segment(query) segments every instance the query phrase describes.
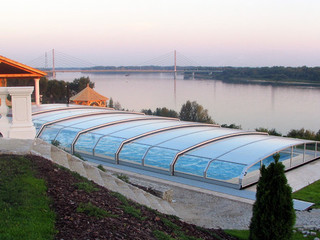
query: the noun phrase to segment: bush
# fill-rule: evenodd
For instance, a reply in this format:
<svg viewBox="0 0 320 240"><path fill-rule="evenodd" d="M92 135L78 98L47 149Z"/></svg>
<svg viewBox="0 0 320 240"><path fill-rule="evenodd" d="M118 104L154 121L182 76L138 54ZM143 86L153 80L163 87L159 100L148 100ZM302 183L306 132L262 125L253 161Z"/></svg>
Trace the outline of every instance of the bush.
<svg viewBox="0 0 320 240"><path fill-rule="evenodd" d="M293 228L295 221L295 212L293 207L292 194L292 190L287 181L284 171L284 165L279 162L280 155L276 154L274 157L275 162L271 163L267 168L263 165L260 171L261 175L257 186L256 201L253 206L253 214L250 225L250 240L287 240L291 239Z"/></svg>
<svg viewBox="0 0 320 240"><path fill-rule="evenodd" d="M110 217L115 218L119 216L115 215L114 215L109 212L94 205L90 202L88 203L80 203L77 209L78 214L79 213L83 213L91 217L95 217L99 219L106 217Z"/></svg>
<svg viewBox="0 0 320 240"><path fill-rule="evenodd" d="M208 110L203 108L203 106L199 104L195 101L191 102L189 100L184 104L182 106L179 115L180 119L184 121L188 121L206 123L213 124L214 122L210 116L208 114Z"/></svg>
<svg viewBox="0 0 320 240"><path fill-rule="evenodd" d="M99 189L95 187L94 186L91 182L77 182L79 183L75 183L74 185L77 189L82 190L88 193L94 192L95 191L99 191Z"/></svg>
<svg viewBox="0 0 320 240"><path fill-rule="evenodd" d="M127 175L121 174L116 174L117 178L127 183L129 183L129 177Z"/></svg>

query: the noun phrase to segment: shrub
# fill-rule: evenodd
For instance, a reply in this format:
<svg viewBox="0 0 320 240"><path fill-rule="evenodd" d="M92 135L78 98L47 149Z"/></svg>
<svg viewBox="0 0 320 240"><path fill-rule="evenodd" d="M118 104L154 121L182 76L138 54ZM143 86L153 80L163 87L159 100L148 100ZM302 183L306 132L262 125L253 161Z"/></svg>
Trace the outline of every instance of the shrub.
<svg viewBox="0 0 320 240"><path fill-rule="evenodd" d="M52 139L51 144L57 147L59 147L60 146L60 142L57 140L53 140Z"/></svg>
<svg viewBox="0 0 320 240"><path fill-rule="evenodd" d="M116 174L117 178L127 183L129 183L129 177L127 175L121 174Z"/></svg>
<svg viewBox="0 0 320 240"><path fill-rule="evenodd" d="M77 209L78 214L79 213L83 213L89 216L98 218L98 219L106 217L119 217L116 215L114 215L107 211L96 206L89 202L90 203L80 203Z"/></svg>
<svg viewBox="0 0 320 240"><path fill-rule="evenodd" d="M284 165L279 161L280 155L277 154L273 156L275 161L276 162L271 163L267 168L263 165L260 171L261 175L257 186L256 201L253 206L253 214L250 225L250 240L271 240L275 239L280 240L287 240L291 239L293 228L295 221L295 212L293 207L292 194L292 190L287 181L284 171Z"/></svg>
<svg viewBox="0 0 320 240"><path fill-rule="evenodd" d="M106 169L100 164L96 167L99 169L104 172L106 172Z"/></svg>
<svg viewBox="0 0 320 240"><path fill-rule="evenodd" d="M92 182L78 182L80 183L75 183L74 185L77 189L82 190L88 193L94 192L95 191L99 191L99 189L94 187L91 183Z"/></svg>

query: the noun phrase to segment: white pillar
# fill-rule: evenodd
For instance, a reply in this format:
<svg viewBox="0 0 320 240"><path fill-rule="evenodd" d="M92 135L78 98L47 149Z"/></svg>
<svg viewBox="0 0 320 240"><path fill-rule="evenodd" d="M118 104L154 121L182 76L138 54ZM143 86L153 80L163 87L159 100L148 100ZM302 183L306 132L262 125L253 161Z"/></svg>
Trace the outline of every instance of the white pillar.
<svg viewBox="0 0 320 240"><path fill-rule="evenodd" d="M8 138L9 131L10 127L10 124L8 118L7 119L8 108L6 104L6 100L8 93L8 91L6 87L0 87L0 100L1 98L0 113L1 116L0 121L0 132L4 138Z"/></svg>
<svg viewBox="0 0 320 240"><path fill-rule="evenodd" d="M8 91L11 96L12 102L12 123L9 132L9 138L29 139L33 139L36 135L36 131L32 121L31 98L31 94L34 88L32 87L7 87Z"/></svg>
<svg viewBox="0 0 320 240"><path fill-rule="evenodd" d="M36 78L34 79L35 85L35 101L36 105L40 105L40 96L39 91L40 91L39 87L40 89L39 84L40 78Z"/></svg>

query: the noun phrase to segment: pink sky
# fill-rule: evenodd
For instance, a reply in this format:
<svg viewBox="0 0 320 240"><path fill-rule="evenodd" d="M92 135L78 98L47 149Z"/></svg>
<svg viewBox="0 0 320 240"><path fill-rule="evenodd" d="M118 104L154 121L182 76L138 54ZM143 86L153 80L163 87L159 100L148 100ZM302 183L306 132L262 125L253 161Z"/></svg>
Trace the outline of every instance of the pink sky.
<svg viewBox="0 0 320 240"><path fill-rule="evenodd" d="M165 0L161 1L149 0L120 0L116 1L96 0L89 1L79 0L61 0L51 1L29 0L11 0L2 3L0 19L2 23L0 27L0 55L25 63L29 62L54 48L59 51L81 59L87 60L97 65L135 65L160 56L175 49L201 65L214 66L272 66L276 65L289 66L320 66L320 16L318 12L320 8L320 1L316 0L268 0L229 0L225 1L207 0L190 1L186 0Z"/></svg>

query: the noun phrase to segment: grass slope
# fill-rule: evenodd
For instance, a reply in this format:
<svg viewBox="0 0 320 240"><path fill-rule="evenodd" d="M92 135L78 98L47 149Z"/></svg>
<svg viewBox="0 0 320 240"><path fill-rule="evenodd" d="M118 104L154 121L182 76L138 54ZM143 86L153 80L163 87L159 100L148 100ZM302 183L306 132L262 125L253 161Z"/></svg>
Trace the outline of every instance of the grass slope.
<svg viewBox="0 0 320 240"><path fill-rule="evenodd" d="M223 240L235 240L235 238L227 234L220 229L204 229L181 221L175 216L166 215L142 205L132 202L119 193L112 192L73 172L38 156L8 156L0 155L0 239L8 240L15 239L30 239L34 240L47 239L128 239L136 240L145 239L167 239L190 240L210 239ZM51 212L50 207L55 211Z"/></svg>
<svg viewBox="0 0 320 240"><path fill-rule="evenodd" d="M249 238L249 230L225 230L225 232L233 236L238 238L240 240L248 240ZM318 232L317 231L317 236L311 236L310 235L305 237L304 236L302 233L297 231L297 232L294 233L292 239L290 240L313 240L317 237L319 238L320 237L320 233Z"/></svg>
<svg viewBox="0 0 320 240"><path fill-rule="evenodd" d="M46 239L53 239L55 232L54 226L55 218L55 213L51 211L49 205L50 201L46 196L46 186L44 181L35 177L30 165L30 161L26 158L22 157L14 157L7 156L1 157L0 166L0 239L31 239L35 240Z"/></svg>

